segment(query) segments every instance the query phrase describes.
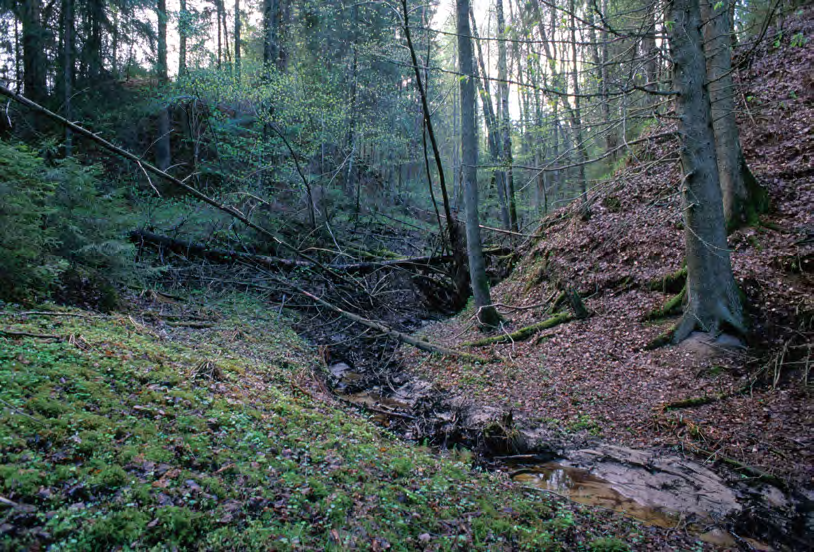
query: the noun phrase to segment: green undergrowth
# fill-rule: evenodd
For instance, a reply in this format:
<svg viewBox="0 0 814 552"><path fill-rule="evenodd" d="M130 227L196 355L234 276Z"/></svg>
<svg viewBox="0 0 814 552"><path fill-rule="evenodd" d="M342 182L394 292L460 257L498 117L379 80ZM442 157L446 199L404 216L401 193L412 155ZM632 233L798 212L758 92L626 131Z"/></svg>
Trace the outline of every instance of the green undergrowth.
<svg viewBox="0 0 814 552"><path fill-rule="evenodd" d="M48 316L0 311L0 329L55 336L59 339L0 337L0 498L0 549L99 550L123 549L288 550L405 550L592 549L595 538L603 550L610 530L606 519L577 526L574 515L591 518L543 495L525 492L492 475L475 472L454 456L442 456L403 442L358 414L345 412L309 385L313 353L274 312L264 312L257 301L243 298L204 312L215 325L205 329L175 328L139 312L105 316L72 310L80 316ZM635 526L616 520L617 528Z"/></svg>

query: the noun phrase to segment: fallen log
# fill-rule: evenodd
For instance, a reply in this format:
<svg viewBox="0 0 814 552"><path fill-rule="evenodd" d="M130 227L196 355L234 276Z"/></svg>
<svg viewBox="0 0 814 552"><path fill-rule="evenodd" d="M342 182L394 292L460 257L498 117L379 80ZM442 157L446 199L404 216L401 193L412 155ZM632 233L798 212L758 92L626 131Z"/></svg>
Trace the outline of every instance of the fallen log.
<svg viewBox="0 0 814 552"><path fill-rule="evenodd" d="M498 335L471 342L464 343L464 346L473 347L478 347L501 343L507 343L517 341L523 341L528 339L539 332L573 320L576 318L569 313L565 312L560 312L541 322L528 326L522 328L512 333Z"/></svg>
<svg viewBox="0 0 814 552"><path fill-rule="evenodd" d="M240 261L269 268L286 269L319 267L311 262L254 254L227 249L213 248L199 242L179 240L144 230L133 230L129 236L130 240L137 244L148 244L170 250L187 257L192 256L203 258L213 262L222 263L230 263ZM332 270L348 273L367 273L383 268L414 268L431 267L449 263L454 261L454 255L441 255L352 263L339 263L324 265ZM503 254L509 249L505 248L495 248L484 251L488 254Z"/></svg>
<svg viewBox="0 0 814 552"><path fill-rule="evenodd" d="M460 351L431 343L393 329L383 324L363 317L345 310L325 300L290 282L278 280L278 282L289 287L299 293L307 297L316 303L333 311L350 320L376 330L400 341L427 352L458 357L471 362L489 363L492 359Z"/></svg>

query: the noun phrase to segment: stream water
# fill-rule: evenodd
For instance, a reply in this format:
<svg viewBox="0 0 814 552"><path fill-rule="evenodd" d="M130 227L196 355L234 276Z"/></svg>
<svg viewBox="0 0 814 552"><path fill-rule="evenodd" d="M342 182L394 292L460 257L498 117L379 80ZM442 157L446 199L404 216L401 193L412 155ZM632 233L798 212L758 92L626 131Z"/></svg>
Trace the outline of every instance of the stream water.
<svg viewBox="0 0 814 552"><path fill-rule="evenodd" d="M537 429L517 427L524 454L499 457L484 438L484 429L503 415L499 410L475 405L439 391L428 382L413 378L403 372L388 375L384 380L354 371L348 364L339 363L330 367L334 391L345 401L367 410L373 420L408 439L426 441L442 448L454 444L466 446L480 453L480 461L492 468L507 473L517 484L556 494L583 504L611 509L649 525L687 531L704 541L723 548L761 550L810 550L811 546L805 539L811 528L810 500L803 496L793 496L767 484L742 484L725 479L707 467L682 456L659 450L640 450L593 442L590 448L551 445L551 436ZM773 542L775 549L764 543Z"/></svg>

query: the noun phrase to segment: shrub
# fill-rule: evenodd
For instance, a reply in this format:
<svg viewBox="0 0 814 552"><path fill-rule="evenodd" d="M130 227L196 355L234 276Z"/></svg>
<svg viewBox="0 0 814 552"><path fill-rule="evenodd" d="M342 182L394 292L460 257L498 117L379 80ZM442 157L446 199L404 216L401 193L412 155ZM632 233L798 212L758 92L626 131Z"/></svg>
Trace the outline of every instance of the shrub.
<svg viewBox="0 0 814 552"><path fill-rule="evenodd" d="M45 222L54 212L53 201L56 185L40 176L44 162L24 146L13 146L0 141L0 233L0 299L10 301L25 301L39 298L49 289L57 277L66 267L66 263L51 253L58 244L57 231Z"/></svg>
<svg viewBox="0 0 814 552"><path fill-rule="evenodd" d="M84 166L73 159L49 162L37 156L29 147L0 142L0 276L0 300L24 302L41 300L54 291L59 301L109 310L117 305L114 282L124 282L134 277L134 247L122 240L125 229L135 226L134 216L130 212L121 187L104 191L100 169L95 166Z"/></svg>

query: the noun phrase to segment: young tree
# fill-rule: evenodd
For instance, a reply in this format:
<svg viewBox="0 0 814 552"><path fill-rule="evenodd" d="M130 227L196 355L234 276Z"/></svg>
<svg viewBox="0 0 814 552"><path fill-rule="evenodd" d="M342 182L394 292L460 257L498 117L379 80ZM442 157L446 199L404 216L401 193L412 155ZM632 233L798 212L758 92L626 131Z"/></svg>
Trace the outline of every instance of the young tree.
<svg viewBox="0 0 814 552"><path fill-rule="evenodd" d="M471 29L477 50L477 64L475 68L476 83L483 107L483 114L487 129L487 141L490 155L493 161L497 162L502 159L502 142L500 138L500 123L493 107L490 83L486 69L485 60L481 47L475 18L470 5L470 17ZM506 195L505 176L505 171L495 170L493 174L494 183L497 190L502 224L504 229L511 230L511 217ZM480 72L478 76L478 66Z"/></svg>
<svg viewBox="0 0 814 552"><path fill-rule="evenodd" d="M445 214L449 244L455 260L455 273L453 278L456 288L457 301L455 307L462 307L465 303L468 293L467 287L469 283L466 272L467 266L464 241L460 235L458 223L451 210L444 171L427 98L427 91L423 82L416 52L412 39L409 18L408 0L401 0L402 13L405 35L410 53L416 81L416 85L421 102L424 125L431 142L433 154L436 162L440 188L442 193L443 206ZM430 181L430 192L432 195L432 185ZM430 174L428 169L427 174L429 180Z"/></svg>
<svg viewBox="0 0 814 552"><path fill-rule="evenodd" d="M681 145L681 160L684 177L682 188L687 267L688 271L687 292L688 300L683 317L672 336L675 342L681 341L696 329L715 334L721 332L725 325L743 332L744 324L742 305L732 272L718 171L709 97L706 85L707 79L701 31L700 0L670 0L668 17L672 30L669 38L673 62L673 81L677 91L676 108Z"/></svg>
<svg viewBox="0 0 814 552"><path fill-rule="evenodd" d="M462 157L466 219L467 246L471 284L479 322L486 326L496 326L501 319L491 300L481 241L478 208L477 163L477 141L475 123L475 93L473 55L469 17L470 8L469 0L456 0L459 66L459 70L465 76L460 80L461 112Z"/></svg>
<svg viewBox="0 0 814 552"><path fill-rule="evenodd" d="M73 92L72 88L74 72L74 61L73 57L74 43L74 0L62 0L63 35L63 69L62 73L63 107L66 120L72 120L72 96ZM72 134L70 128L65 127L65 154L69 157L72 153Z"/></svg>
<svg viewBox="0 0 814 552"><path fill-rule="evenodd" d="M238 81L240 81L241 75L241 25L240 4L240 0L235 0L235 13L234 18L235 28L234 35L235 44L234 48L235 54L235 74Z"/></svg>
<svg viewBox="0 0 814 552"><path fill-rule="evenodd" d="M729 6L734 0L699 0L704 23L703 32L707 74L719 177L723 198L723 206L728 228L734 229L752 221L758 213L765 211L768 199L765 189L761 187L747 165L741 148L735 116L734 85L732 75L731 42L732 25Z"/></svg>
<svg viewBox="0 0 814 552"><path fill-rule="evenodd" d="M496 11L498 40L498 65L499 121L502 145L502 155L501 162L504 166L504 175L505 193L508 203L510 222L510 229L516 232L518 228L516 202L514 190L514 181L511 133L511 118L509 110L509 94L505 24L503 0L496 0Z"/></svg>

